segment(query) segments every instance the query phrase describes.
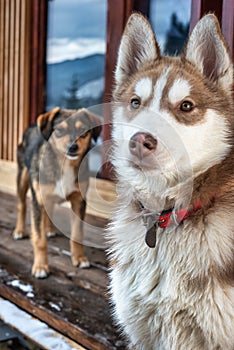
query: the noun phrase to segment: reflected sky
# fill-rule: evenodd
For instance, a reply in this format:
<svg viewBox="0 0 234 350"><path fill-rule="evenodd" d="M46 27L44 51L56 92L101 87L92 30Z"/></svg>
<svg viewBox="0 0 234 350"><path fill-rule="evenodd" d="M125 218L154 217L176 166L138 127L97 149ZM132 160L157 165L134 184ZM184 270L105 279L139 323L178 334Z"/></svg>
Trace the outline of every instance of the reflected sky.
<svg viewBox="0 0 234 350"><path fill-rule="evenodd" d="M49 63L61 62L67 59L73 59L86 56L97 53L105 53L106 24L107 8L107 0L50 0L49 3L47 61ZM170 25L170 19L173 12L177 13L178 19L184 23L189 23L190 15L191 0L151 0L151 8L150 19L157 36L160 45L163 47L165 41L165 37Z"/></svg>
<svg viewBox="0 0 234 350"><path fill-rule="evenodd" d="M49 5L48 38L68 38L73 39L81 37L84 38L105 38L106 28L107 0L50 0Z"/></svg>

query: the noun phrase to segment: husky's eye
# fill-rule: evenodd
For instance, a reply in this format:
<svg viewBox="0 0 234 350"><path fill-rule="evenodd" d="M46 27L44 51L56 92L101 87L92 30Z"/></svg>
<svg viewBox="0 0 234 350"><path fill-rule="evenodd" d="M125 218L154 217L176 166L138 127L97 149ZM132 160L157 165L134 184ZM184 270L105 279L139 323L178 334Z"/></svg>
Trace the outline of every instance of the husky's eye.
<svg viewBox="0 0 234 350"><path fill-rule="evenodd" d="M188 112L192 111L193 107L194 109L194 104L190 101L186 100L185 101L184 100L180 106L180 110L184 112Z"/></svg>
<svg viewBox="0 0 234 350"><path fill-rule="evenodd" d="M139 108L141 104L141 100L139 98L135 97L133 97L130 102L132 110L133 109L137 109Z"/></svg>

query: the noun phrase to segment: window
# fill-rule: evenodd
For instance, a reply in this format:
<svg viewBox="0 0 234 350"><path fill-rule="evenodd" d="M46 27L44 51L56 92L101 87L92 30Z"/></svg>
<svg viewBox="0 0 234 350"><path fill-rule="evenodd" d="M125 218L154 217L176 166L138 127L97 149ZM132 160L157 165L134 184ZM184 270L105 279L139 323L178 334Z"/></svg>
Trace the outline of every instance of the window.
<svg viewBox="0 0 234 350"><path fill-rule="evenodd" d="M106 26L107 4L107 0L53 0L48 2L48 25L47 48L47 97L46 110L50 110L55 106L60 106L61 108L74 109L91 107L92 112L98 114L102 114L101 105L103 103L104 83L105 54L106 48ZM100 171L102 159L101 158L101 139L98 144L90 153L89 161L90 165L91 175L96 176Z"/></svg>
<svg viewBox="0 0 234 350"><path fill-rule="evenodd" d="M150 0L150 20L157 37L158 42L163 53L166 53L172 55L179 54L181 51L188 35L191 9L191 0L177 0L179 1L169 0L166 1L162 0Z"/></svg>
<svg viewBox="0 0 234 350"><path fill-rule="evenodd" d="M49 0L48 17L47 61L47 98L46 109L48 110L58 105L63 108L75 108L86 107L102 103L104 86L104 71L106 40L106 19L107 5L106 0Z"/></svg>

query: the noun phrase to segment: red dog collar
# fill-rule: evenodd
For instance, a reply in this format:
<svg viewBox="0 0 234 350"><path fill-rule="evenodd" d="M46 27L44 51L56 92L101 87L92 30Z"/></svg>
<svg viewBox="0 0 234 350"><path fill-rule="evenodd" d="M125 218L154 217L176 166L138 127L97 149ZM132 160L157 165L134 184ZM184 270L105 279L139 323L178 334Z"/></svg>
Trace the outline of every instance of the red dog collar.
<svg viewBox="0 0 234 350"><path fill-rule="evenodd" d="M167 211L163 211L159 217L158 220L158 225L159 227L164 229L173 225L178 224L179 224L184 220L192 215L196 212L202 207L200 199L199 201L198 199L197 203L190 208L189 209L185 209L175 210L171 209Z"/></svg>
<svg viewBox="0 0 234 350"><path fill-rule="evenodd" d="M184 208L177 210L172 209L166 210L159 214L145 209L143 205L139 202L142 212L142 217L147 230L145 239L148 246L151 247L155 247L156 243L156 232L158 227L165 229L174 225L178 225L184 221L184 220L192 215L200 209L201 209L202 205L200 200L198 200L195 205L194 205L189 208Z"/></svg>

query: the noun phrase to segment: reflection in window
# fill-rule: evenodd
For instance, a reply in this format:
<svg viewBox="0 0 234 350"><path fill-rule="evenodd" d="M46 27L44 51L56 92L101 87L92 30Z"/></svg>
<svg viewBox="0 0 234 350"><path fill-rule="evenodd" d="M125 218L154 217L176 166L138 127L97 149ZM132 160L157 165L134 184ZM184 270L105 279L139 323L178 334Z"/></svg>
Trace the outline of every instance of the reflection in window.
<svg viewBox="0 0 234 350"><path fill-rule="evenodd" d="M102 103L104 86L104 68L106 41L106 15L107 7L106 0L53 0L48 2L49 6L48 19L47 60L47 111L57 105L63 108L75 108L86 107Z"/></svg>
<svg viewBox="0 0 234 350"><path fill-rule="evenodd" d="M180 0L176 1L172 0L150 0L150 20L157 37L158 42L163 53L166 53L171 55L175 55L180 53L187 38L189 30L190 15L191 9L191 0Z"/></svg>

